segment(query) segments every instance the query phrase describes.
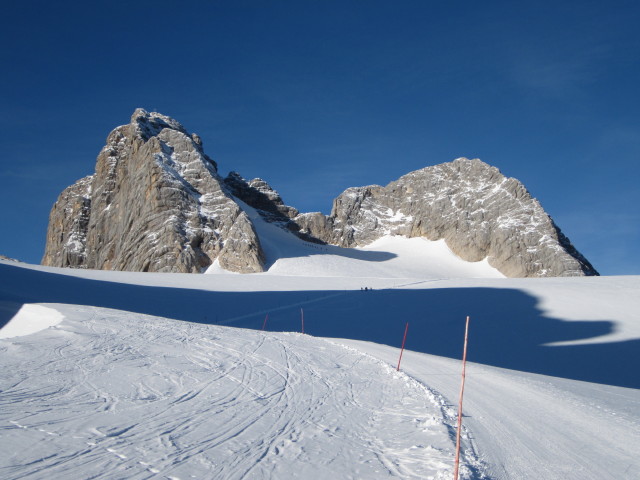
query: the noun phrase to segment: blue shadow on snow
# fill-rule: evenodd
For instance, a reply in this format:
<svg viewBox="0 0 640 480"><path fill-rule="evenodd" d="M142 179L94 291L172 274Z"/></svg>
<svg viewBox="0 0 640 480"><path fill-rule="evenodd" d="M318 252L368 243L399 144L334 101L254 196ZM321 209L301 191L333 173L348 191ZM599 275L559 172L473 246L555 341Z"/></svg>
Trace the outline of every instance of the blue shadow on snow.
<svg viewBox="0 0 640 480"><path fill-rule="evenodd" d="M141 286L85 279L0 264L0 327L7 323L23 303L61 303L98 306L207 324L219 324L260 330L267 311L269 315L267 331L300 331L300 307L304 308L305 332L317 336L364 340L399 347L406 321L410 323L406 349L453 358L460 358L465 316L471 316L468 360L475 362L505 368L597 383L640 389L640 376L630 366L640 364L640 340L568 346L544 346L549 343L598 337L613 332L613 321L567 321L543 316L535 297L516 289L474 288L356 291L221 292L187 289Z"/></svg>

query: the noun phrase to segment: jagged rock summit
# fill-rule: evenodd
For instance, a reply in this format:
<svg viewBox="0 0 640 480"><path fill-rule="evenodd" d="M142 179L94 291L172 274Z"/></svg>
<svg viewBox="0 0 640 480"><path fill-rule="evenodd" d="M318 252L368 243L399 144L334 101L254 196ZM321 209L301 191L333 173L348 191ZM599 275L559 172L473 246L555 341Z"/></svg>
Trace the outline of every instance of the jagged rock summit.
<svg viewBox="0 0 640 480"><path fill-rule="evenodd" d="M539 203L517 179L504 177L498 169L476 159L459 158L454 161L421 169L410 173L384 187L376 185L348 189L334 200L331 215L309 214L296 219L302 231L332 244L348 247L365 245L385 235L421 236L433 240L445 239L449 248L462 259L473 262L488 258L490 264L508 277L533 277L598 275L590 263L578 252L545 212Z"/></svg>
<svg viewBox="0 0 640 480"><path fill-rule="evenodd" d="M257 236L249 219L228 192L218 174L216 163L205 154L199 137L188 133L177 121L160 114L137 109L131 118L131 122L112 131L97 159L95 174L80 180L63 191L51 212L45 253L42 264L53 266L66 266L116 270L170 272L201 272L217 258L222 268L244 273L261 271L264 260Z"/></svg>
<svg viewBox="0 0 640 480"><path fill-rule="evenodd" d="M304 213L284 204L279 194L262 179L246 180L233 171L224 179L219 176L216 163L204 153L201 140L170 117L138 108L131 118L131 122L112 131L97 159L95 173L78 181L63 191L51 211L43 264L53 266L136 271L176 272L202 272L216 260L223 269L243 273L264 271L265 257L250 217L243 210L248 206L257 210L264 220L277 225L308 241L348 247L363 246L385 235L423 236L431 240L444 239L451 250L463 259L472 262L488 258L490 264L509 277L528 277L597 275L595 269L574 247L519 181L504 176L495 168L479 160L462 158L409 173L385 187L375 185L348 189L335 199L331 214Z"/></svg>

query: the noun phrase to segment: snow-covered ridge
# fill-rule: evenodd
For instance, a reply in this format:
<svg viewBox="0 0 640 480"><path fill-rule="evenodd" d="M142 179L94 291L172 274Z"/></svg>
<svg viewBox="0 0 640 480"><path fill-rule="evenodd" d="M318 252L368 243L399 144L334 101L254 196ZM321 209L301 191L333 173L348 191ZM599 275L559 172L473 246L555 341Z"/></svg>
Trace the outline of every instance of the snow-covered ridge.
<svg viewBox="0 0 640 480"><path fill-rule="evenodd" d="M59 324L63 320L64 316L54 309L39 305L29 304L25 304L20 309L0 330L0 339L5 339L19 337L32 334Z"/></svg>

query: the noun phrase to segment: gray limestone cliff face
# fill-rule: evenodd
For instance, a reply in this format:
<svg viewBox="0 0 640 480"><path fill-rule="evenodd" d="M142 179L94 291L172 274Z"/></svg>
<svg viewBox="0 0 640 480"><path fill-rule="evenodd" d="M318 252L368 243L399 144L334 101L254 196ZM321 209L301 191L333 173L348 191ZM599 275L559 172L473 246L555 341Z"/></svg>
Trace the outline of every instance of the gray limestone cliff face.
<svg viewBox="0 0 640 480"><path fill-rule="evenodd" d="M259 178L247 181L236 172L230 172L228 176L223 181L233 195L252 207L260 211L263 217L268 220L274 222L286 222L299 214L298 210L292 207L285 205L279 193L272 188L268 183Z"/></svg>
<svg viewBox="0 0 640 480"><path fill-rule="evenodd" d="M139 109L134 112L130 124L116 128L108 137L106 144L98 156L95 175L81 180L64 191L52 209L43 264L52 266L135 271L176 272L201 272L216 259L224 269L243 273L263 271L264 256L251 221L229 194L217 172L217 164L204 154L199 136L188 133L178 122L168 117Z"/></svg>
<svg viewBox="0 0 640 480"><path fill-rule="evenodd" d="M295 220L310 214L301 214L298 210L291 206L285 205L279 193L263 180L258 178L248 181L235 172L232 172L223 180L234 196L241 200L251 207L256 209L263 219L270 223L278 225L279 227L289 231L305 241L313 243L325 244L326 242L319 237L311 235L306 231L302 231L300 224ZM321 221L326 221L325 217L320 215ZM328 238L331 235L324 235Z"/></svg>
<svg viewBox="0 0 640 480"><path fill-rule="evenodd" d="M85 251L86 239L91 207L91 191L93 176L88 176L79 180L74 184L66 188L59 196L50 213L47 235L45 252L42 264L49 266L66 266L80 268L85 267Z"/></svg>
<svg viewBox="0 0 640 480"><path fill-rule="evenodd" d="M487 258L490 264L508 277L536 277L598 275L596 271L561 232L537 201L518 180L503 176L498 169L476 159L461 158L453 161L412 172L384 187L370 186L348 189L334 200L332 212L328 217L318 213L300 215L294 219L301 231L329 243L346 247L363 246L385 235L421 236L431 240L445 239L448 246L455 254L467 261L477 261Z"/></svg>
<svg viewBox="0 0 640 480"><path fill-rule="evenodd" d="M51 211L43 264L50 266L156 272L201 272L217 260L223 269L243 273L264 271L265 257L253 223L241 207L247 205L257 210L265 220L288 230L304 240L347 247L364 246L385 235L421 236L433 240L444 239L451 250L465 261L477 261L487 258L490 264L509 277L598 275L590 263L577 251L521 183L479 160L460 159L412 172L384 187L375 185L348 189L334 200L331 214L303 213L285 204L279 194L262 179L246 180L233 171L224 180L219 176L216 163L205 154L199 136L189 133L175 119L138 109L131 118L131 122L112 131L97 159L95 173L80 180L62 192Z"/></svg>

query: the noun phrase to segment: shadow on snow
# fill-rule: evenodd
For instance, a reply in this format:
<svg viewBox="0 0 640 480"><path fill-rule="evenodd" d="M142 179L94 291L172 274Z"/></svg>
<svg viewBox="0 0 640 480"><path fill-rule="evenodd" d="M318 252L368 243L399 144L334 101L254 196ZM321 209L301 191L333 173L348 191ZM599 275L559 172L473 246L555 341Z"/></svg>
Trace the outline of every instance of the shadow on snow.
<svg viewBox="0 0 640 480"><path fill-rule="evenodd" d="M358 339L394 346L400 345L406 320L410 322L406 349L453 358L460 358L466 314L472 316L468 360L475 362L505 368L585 381L640 389L640 376L628 366L640 364L640 340L569 346L544 346L549 343L598 337L612 332L616 324L612 321L568 321L544 316L535 297L516 289L476 288L358 291L220 292L175 288L151 287L85 279L0 264L0 326L6 324L24 303L62 303L98 306L208 324L219 324L244 328L261 329L265 316L269 312L267 331L300 331L300 307L304 308L305 332L317 336Z"/></svg>

